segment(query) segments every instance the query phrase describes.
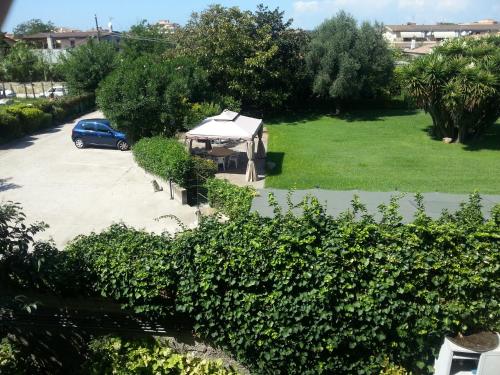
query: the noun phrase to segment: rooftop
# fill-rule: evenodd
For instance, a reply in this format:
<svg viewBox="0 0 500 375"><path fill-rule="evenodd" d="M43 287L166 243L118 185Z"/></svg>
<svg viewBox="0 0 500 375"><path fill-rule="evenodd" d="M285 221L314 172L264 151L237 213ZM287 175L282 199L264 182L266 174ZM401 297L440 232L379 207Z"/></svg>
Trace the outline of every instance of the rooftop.
<svg viewBox="0 0 500 375"><path fill-rule="evenodd" d="M38 33L31 35L22 36L21 39L27 40L36 39L44 39L50 36L56 38L60 39L67 38L80 38L97 37L97 31L94 30L90 31L81 31L59 32L52 32ZM112 32L101 30L100 35L101 37L113 35L117 34L116 32Z"/></svg>
<svg viewBox="0 0 500 375"><path fill-rule="evenodd" d="M386 28L394 32L415 31L500 31L500 23L470 23L468 24L445 24L423 25L414 24L396 25L386 25Z"/></svg>

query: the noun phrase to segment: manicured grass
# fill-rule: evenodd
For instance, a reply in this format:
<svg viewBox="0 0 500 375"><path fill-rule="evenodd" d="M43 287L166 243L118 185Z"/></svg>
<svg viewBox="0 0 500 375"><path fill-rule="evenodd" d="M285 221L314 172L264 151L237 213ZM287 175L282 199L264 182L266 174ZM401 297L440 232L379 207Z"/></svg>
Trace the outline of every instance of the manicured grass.
<svg viewBox="0 0 500 375"><path fill-rule="evenodd" d="M431 117L420 111L383 110L377 111L358 111L342 117L307 115L268 123L269 135L269 149L267 161L275 165L267 170L266 187L307 189L316 187L335 190L351 190L384 191L468 193L476 190L484 194L500 194L500 123L495 124L485 135L467 145L447 144L429 137L427 129L431 124Z"/></svg>

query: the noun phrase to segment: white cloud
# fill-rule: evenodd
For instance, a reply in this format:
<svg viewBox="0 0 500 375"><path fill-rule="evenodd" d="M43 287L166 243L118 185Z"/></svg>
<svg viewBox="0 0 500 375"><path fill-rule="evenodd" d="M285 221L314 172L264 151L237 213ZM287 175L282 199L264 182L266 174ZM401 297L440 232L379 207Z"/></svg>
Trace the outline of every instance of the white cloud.
<svg viewBox="0 0 500 375"><path fill-rule="evenodd" d="M295 14L318 13L329 15L341 9L352 10L363 10L386 7L396 0L344 0L302 0L293 2L293 7Z"/></svg>
<svg viewBox="0 0 500 375"><path fill-rule="evenodd" d="M469 5L469 0L398 0L398 6L400 9L404 9L416 11L422 11L422 12L436 9L445 12L457 12L465 10Z"/></svg>
<svg viewBox="0 0 500 375"><path fill-rule="evenodd" d="M307 0L305 1L295 1L293 5L294 11L297 13L314 13L319 11L320 10L320 6L319 1L313 0Z"/></svg>

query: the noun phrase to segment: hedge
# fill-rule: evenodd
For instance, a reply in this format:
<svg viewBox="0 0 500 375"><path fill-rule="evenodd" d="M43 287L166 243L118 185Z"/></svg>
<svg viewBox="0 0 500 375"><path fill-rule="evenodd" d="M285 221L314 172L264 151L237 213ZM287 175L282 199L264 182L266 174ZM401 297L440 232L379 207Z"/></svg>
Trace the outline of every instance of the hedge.
<svg viewBox="0 0 500 375"><path fill-rule="evenodd" d="M230 218L236 218L242 215L247 215L250 211L253 199L256 194L255 188L249 186L241 187L235 185L226 180L212 178L207 180L205 184L207 188L208 202L210 206L217 209Z"/></svg>
<svg viewBox="0 0 500 375"><path fill-rule="evenodd" d="M307 198L292 211L282 211L271 196L275 217L267 218L255 214L238 217L223 223L211 218L204 219L198 228L181 233L174 237L160 236L116 225L101 233L78 237L66 250L55 255L68 260L55 262L67 266L51 273L52 277L63 279L65 284L78 285L83 293L91 292L110 297L141 313L174 317L181 313L193 320L196 334L227 350L258 374L277 373L298 374L345 373L375 374L385 369L387 373L405 373L404 368L420 374L431 373L434 359L445 336L484 330L500 330L500 206L494 207L490 219L485 220L481 213L479 196L473 194L458 212L433 219L425 215L421 196L416 197L417 212L412 223L403 223L395 198L386 206L380 206L381 219L377 221L358 200L354 199L350 210L336 217L330 216L315 198ZM49 267L31 261L33 273ZM292 214L300 208L302 215Z"/></svg>
<svg viewBox="0 0 500 375"><path fill-rule="evenodd" d="M132 149L137 164L148 172L161 178L166 181L171 180L179 185L183 187L188 187L195 180L197 175L203 178L209 178L214 176L217 170L216 166L213 162L196 157L191 157L183 145L175 139L157 136L150 138L143 138L134 145Z"/></svg>
<svg viewBox="0 0 500 375"><path fill-rule="evenodd" d="M31 103L17 103L0 109L0 141L8 141L49 127L69 120L83 113L88 111L94 107L94 95L89 94L80 96L59 98L55 100L42 99Z"/></svg>

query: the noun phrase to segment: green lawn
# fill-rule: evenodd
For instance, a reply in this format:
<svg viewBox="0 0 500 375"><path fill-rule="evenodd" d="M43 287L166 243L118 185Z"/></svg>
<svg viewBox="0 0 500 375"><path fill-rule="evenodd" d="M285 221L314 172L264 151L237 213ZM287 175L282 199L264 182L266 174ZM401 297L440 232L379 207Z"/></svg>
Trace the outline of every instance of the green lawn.
<svg viewBox="0 0 500 375"><path fill-rule="evenodd" d="M485 136L466 145L446 144L429 136L427 130L431 123L430 117L421 111L381 110L377 111L358 111L343 117L306 115L268 123L269 134L268 173L265 187L306 189L315 187L337 190L351 190L384 191L468 193L476 190L484 194L500 194L500 123L495 124Z"/></svg>

